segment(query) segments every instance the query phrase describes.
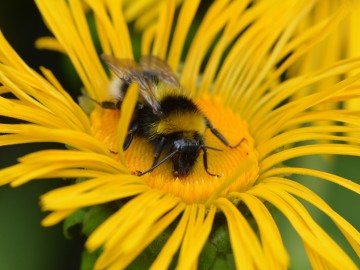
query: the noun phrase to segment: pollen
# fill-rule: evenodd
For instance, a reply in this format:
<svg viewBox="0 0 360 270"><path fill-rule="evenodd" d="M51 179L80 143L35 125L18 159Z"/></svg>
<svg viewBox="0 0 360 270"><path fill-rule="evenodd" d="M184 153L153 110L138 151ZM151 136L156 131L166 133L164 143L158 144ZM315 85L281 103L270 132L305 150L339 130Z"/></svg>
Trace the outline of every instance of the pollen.
<svg viewBox="0 0 360 270"><path fill-rule="evenodd" d="M186 203L205 203L216 193L221 197L227 197L231 192L236 191L240 192L250 189L254 184L257 178L259 169L257 162L252 164L251 166L234 177L233 174L237 169L250 155L256 157L257 155L254 145L254 141L249 132L247 124L239 115L233 112L230 108L224 107L220 99L204 97L195 101L198 107L211 122L216 129L221 132L231 145L235 145L242 140L242 142L237 148L230 148L226 146L207 128L204 134L205 145L223 150L221 151L207 150L208 156L208 171L219 176L212 176L206 173L203 163L203 157L201 152L192 171L188 176L179 178L173 175L173 164L169 160L158 167L151 172L146 174L141 177L148 186L154 189L158 189L174 195L181 198ZM117 137L117 128L120 115L120 111L105 109L95 109L91 115L93 134L100 140L114 153L114 158L118 160ZM130 146L124 153L126 165L130 173L135 174L139 171L145 171L152 166L154 158L154 151L153 147L145 138L135 137ZM230 176L234 180L228 181ZM228 184L224 188L224 183Z"/></svg>

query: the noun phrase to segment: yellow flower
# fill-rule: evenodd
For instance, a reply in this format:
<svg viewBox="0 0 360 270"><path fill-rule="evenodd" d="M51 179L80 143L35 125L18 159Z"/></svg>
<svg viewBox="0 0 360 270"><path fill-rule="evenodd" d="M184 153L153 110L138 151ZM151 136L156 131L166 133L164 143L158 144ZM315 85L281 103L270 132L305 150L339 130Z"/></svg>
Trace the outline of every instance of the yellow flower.
<svg viewBox="0 0 360 270"><path fill-rule="evenodd" d="M189 176L180 178L173 175L171 162L164 163L153 171L140 177L134 172L148 170L153 162L153 148L144 138L135 138L127 151L121 151L138 98L139 88L136 84L130 86L119 110L104 109L94 104L89 116L74 102L49 70L41 68L42 75L29 68L0 35L0 93L12 92L14 99L0 97L0 115L22 120L23 124L0 124L0 145L6 145L33 142L57 142L65 144L69 149L39 151L20 158L19 164L0 170L0 184L20 185L34 179L49 178L78 178L83 180L67 187L56 189L41 197L42 209L53 212L42 222L47 226L60 222L80 209L116 201L121 206L90 235L86 243L87 250L92 251L102 248L94 269L124 269L168 228L173 228L152 265L152 269L167 269L173 260L178 269L197 269L200 254L216 226L227 224L234 262L237 269L288 269L290 261L269 205L277 209L288 219L302 240L312 266L321 269L357 269L356 265L331 237L314 220L299 199L312 204L331 218L359 256L360 233L308 187L291 180L291 175L307 175L338 184L356 193L360 192L359 185L342 177L314 169L288 166L282 163L294 158L322 154L360 156L360 139L345 134L359 134L360 125L358 112L331 108L327 106L312 112L313 107L351 100L360 96L359 74L330 84L304 96L297 96L299 92L331 78L336 78L360 67L360 59L351 59L331 63L327 66L283 80L282 75L317 43L327 36L346 15L350 6L347 1L338 1L336 10L314 25L300 28L302 21L312 12L316 1L255 1L250 5L245 1L216 1L204 12L187 51L184 48L200 2L191 0L181 3L177 17L175 13L178 2L169 0L160 3L150 25L142 26L141 55L152 54L164 59L178 76L182 87L188 91L198 107L232 145L244 139L239 146L233 149L225 146L207 129L204 134L206 145L222 149L222 152L208 150L208 169L220 177L207 174L200 156ZM102 64L98 54L104 53L119 58L133 58L134 54L127 24L121 9L121 1L36 0L37 4L55 39L43 39L38 42L39 47L60 50L68 55L81 79L87 94L93 99L100 102L110 100L109 89L113 84ZM96 52L83 6L94 16L97 37L101 45L101 52ZM331 120L341 124L327 123L322 120Z"/></svg>
<svg viewBox="0 0 360 270"><path fill-rule="evenodd" d="M322 41L317 44L291 68L289 74L293 75L311 71L319 68L339 60L349 57L360 57L360 18L358 15L360 11L360 1L353 1L349 14L338 24L334 28L330 34L325 37ZM335 1L319 1L314 7L314 12L308 15L302 26L299 30L313 25L327 19L330 14L337 10L339 4ZM342 79L340 75L325 79L315 85L315 87L303 89L303 92L299 92L300 95L312 92L318 88L327 88ZM345 108L357 111L360 105L360 98L355 98L344 102L342 105ZM340 104L334 103L332 104L322 105L334 109L338 108ZM350 70L350 74L355 74L359 72L359 70ZM355 136L355 134L351 134L351 136Z"/></svg>

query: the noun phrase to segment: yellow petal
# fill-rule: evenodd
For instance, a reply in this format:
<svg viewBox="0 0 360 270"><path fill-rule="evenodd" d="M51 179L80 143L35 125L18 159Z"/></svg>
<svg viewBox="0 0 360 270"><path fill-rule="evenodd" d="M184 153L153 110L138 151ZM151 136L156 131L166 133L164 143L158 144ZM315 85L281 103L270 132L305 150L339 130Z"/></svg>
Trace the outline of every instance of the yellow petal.
<svg viewBox="0 0 360 270"><path fill-rule="evenodd" d="M345 267L345 269L357 269L354 264L345 253L311 217L302 204L289 194L281 190L277 190L269 185L259 185L248 192L254 195L264 199L268 201L281 211L288 219L302 239L308 246L334 267L340 265Z"/></svg>
<svg viewBox="0 0 360 270"><path fill-rule="evenodd" d="M233 192L229 196L237 198L244 202L249 209L255 220L261 236L262 244L269 269L288 269L289 264L289 260L290 260L285 247L282 241L281 236L276 223L267 207L265 206L263 202L254 196L244 193Z"/></svg>
<svg viewBox="0 0 360 270"><path fill-rule="evenodd" d="M177 269L196 269L197 263L198 258L205 242L210 234L214 219L216 208L211 206L206 215L205 214L206 207L202 205L193 205L191 209L189 221L184 237L180 251Z"/></svg>
<svg viewBox="0 0 360 270"><path fill-rule="evenodd" d="M235 263L237 268L252 269L266 269L265 256L261 247L260 242L255 233L241 213L231 202L224 198L220 198L215 201L215 205L225 214L229 228L230 238L232 249L234 255Z"/></svg>

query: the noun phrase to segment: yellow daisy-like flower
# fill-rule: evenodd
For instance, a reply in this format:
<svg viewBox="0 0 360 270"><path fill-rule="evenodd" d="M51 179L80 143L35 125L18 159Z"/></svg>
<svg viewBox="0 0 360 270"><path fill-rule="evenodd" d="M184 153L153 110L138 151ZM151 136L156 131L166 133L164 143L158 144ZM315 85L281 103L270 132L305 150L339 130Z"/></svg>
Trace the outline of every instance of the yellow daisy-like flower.
<svg viewBox="0 0 360 270"><path fill-rule="evenodd" d="M314 46L305 56L298 60L298 63L291 68L289 74L291 75L312 71L336 61L350 57L360 57L360 18L358 15L360 11L360 1L353 1L350 12L339 24L335 26L331 33L323 40ZM314 10L304 21L301 27L305 28L327 19L330 14L337 10L339 4L335 1L321 1L315 4ZM299 92L300 95L305 93L313 92L317 87L321 88L325 88L330 86L337 82L341 79L341 75L336 76L325 79L319 82L316 87L304 89L303 93ZM356 98L343 102L342 107L353 110L358 110L360 103L360 98ZM334 109L340 106L338 103L322 105ZM359 70L350 70L350 76L359 73ZM302 29L300 26L299 31Z"/></svg>
<svg viewBox="0 0 360 270"><path fill-rule="evenodd" d="M216 242L220 228L226 227L228 231L233 259L237 269L288 269L290 261L269 205L277 209L288 219L302 240L312 266L317 269L357 269L356 265L329 235L317 224L299 199L306 201L319 209L331 218L359 256L360 233L307 187L291 179L291 175L305 175L335 183L356 193L360 192L359 185L342 177L314 169L287 166L282 163L294 158L322 154L360 156L359 138L343 134L360 134L359 112L325 106L313 111L314 107L351 100L360 96L359 75L353 75L307 95L294 98L303 89L317 85L330 78L336 78L360 67L360 58L331 63L321 69L283 80L282 75L317 43L324 39L347 14L351 2L338 1L336 10L315 24L298 31L303 21L312 11L317 1L216 1L209 6L194 31L188 50L184 50L200 1L186 0L176 9L180 1L167 0L158 5L149 25L142 27L141 55L152 54L164 59L179 78L181 85L212 124L232 145L242 141L237 148L227 147L207 128L203 135L206 145L224 150L220 152L209 149L207 158L209 171L220 176L207 174L200 156L189 176L179 178L173 175L173 163L167 162L141 177L134 172L150 169L154 158L154 150L147 140L136 136L126 151L122 150L139 96L139 86L132 83L121 103L121 110L110 110L94 104L89 116L73 101L49 70L41 68L42 75L29 68L0 35L0 93L11 92L16 98L0 98L0 115L22 120L22 124L0 124L0 144L5 145L35 142L58 142L67 145L68 149L39 151L20 158L19 164L0 170L0 184L20 185L34 179L49 178L78 178L82 180L72 185L49 192L41 198L42 209L53 212L42 222L47 226L60 222L83 208L111 203L115 212L91 233L86 243L88 251L100 250L94 269L122 269L130 265L144 250L155 242L161 244L159 251L150 263L152 269L167 269L171 264L180 269L196 269L203 249L210 245L217 253L222 249ZM110 101L109 89L115 86L107 74L99 57L102 52L120 59L134 57L129 31L120 1L36 0L37 5L55 38L40 39L37 46L62 51L68 55L81 79L87 94L97 102ZM96 51L86 17L90 13L94 18L97 36L101 45L101 53ZM191 130L192 126L184 116L175 125Z"/></svg>

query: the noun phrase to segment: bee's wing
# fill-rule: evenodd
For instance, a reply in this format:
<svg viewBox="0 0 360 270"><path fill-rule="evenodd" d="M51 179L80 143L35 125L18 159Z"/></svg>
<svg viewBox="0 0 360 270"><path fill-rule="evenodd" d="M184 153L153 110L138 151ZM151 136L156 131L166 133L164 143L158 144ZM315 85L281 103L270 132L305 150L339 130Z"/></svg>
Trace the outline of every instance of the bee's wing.
<svg viewBox="0 0 360 270"><path fill-rule="evenodd" d="M176 88L180 88L180 84L177 78L173 72L170 67L165 61L158 57L153 55L146 55L141 58L140 64L144 70L145 74L145 76L152 77L157 77L160 81L165 82L170 85Z"/></svg>
<svg viewBox="0 0 360 270"><path fill-rule="evenodd" d="M144 100L153 110L155 114L161 113L160 110L160 105L156 97L154 84L145 76L143 68L139 66L136 62L130 59L118 59L110 55L105 54L101 55L103 60L114 74L126 83L130 85L134 81L139 84L139 89L140 95Z"/></svg>

